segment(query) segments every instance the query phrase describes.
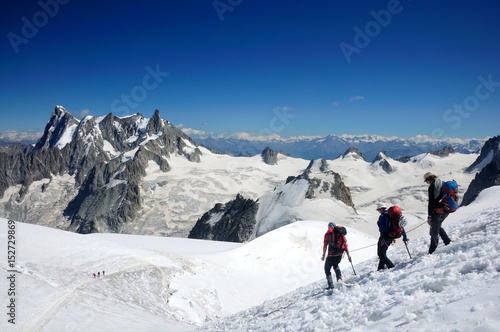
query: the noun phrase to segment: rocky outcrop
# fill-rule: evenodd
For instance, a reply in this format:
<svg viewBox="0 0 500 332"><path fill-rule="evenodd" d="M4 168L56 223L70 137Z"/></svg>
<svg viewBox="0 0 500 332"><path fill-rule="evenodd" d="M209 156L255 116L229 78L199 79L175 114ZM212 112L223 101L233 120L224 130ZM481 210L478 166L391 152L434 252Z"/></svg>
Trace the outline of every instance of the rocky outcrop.
<svg viewBox="0 0 500 332"><path fill-rule="evenodd" d="M354 208L354 204L352 198L349 188L344 184L339 173L329 170L326 159L318 159L320 160L311 161L305 171L300 175L296 177L288 177L287 183L291 182L297 179L306 179L309 183L309 188L306 194L306 199L312 199L322 197L334 198L342 202L346 205Z"/></svg>
<svg viewBox="0 0 500 332"><path fill-rule="evenodd" d="M278 187L273 191L261 197L255 202L238 195L236 199L225 204L216 204L213 209L206 213L199 219L189 235L190 238L241 242L253 239L279 227L286 225L295 221L293 209L301 207L304 200L309 199L325 198L338 200L355 210L349 189L344 184L339 174L328 169L327 160L322 159L311 162L303 173L298 176L292 176L288 177L285 184Z"/></svg>
<svg viewBox="0 0 500 332"><path fill-rule="evenodd" d="M261 152L261 156L264 162L269 165L277 165L278 163L278 152L273 150L268 147L267 147Z"/></svg>
<svg viewBox="0 0 500 332"><path fill-rule="evenodd" d="M456 152L452 147L448 146L436 151L429 152L432 154L441 157L446 157L450 155L451 154L456 153Z"/></svg>
<svg viewBox="0 0 500 332"><path fill-rule="evenodd" d="M238 194L235 199L225 204L217 204L209 211L202 216L195 224L188 237L195 239L203 239L233 242L243 242L248 240L254 231L256 223L255 217L258 209L258 203L250 199L246 199L242 196Z"/></svg>
<svg viewBox="0 0 500 332"><path fill-rule="evenodd" d="M383 151L385 152L380 152L375 158L371 164L372 169L373 168L380 168L386 173L391 173L395 171L394 167L392 166L388 160L387 152Z"/></svg>
<svg viewBox="0 0 500 332"><path fill-rule="evenodd" d="M461 205L466 206L475 200L481 191L492 186L500 185L500 136L496 136L488 140L483 147L479 156L476 160L467 170L468 173L477 172L477 173L474 179L470 184L463 198Z"/></svg>
<svg viewBox="0 0 500 332"><path fill-rule="evenodd" d="M496 136L486 141L480 151L480 154L473 164L469 166L466 170L466 172L471 173L476 172L480 172L482 168L494 160L500 153L500 136Z"/></svg>

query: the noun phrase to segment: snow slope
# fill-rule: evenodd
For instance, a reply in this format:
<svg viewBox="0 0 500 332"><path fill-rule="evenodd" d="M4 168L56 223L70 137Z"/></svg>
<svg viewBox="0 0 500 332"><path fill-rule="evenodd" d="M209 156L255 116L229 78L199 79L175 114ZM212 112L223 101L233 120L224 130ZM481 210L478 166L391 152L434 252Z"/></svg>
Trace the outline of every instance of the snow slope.
<svg viewBox="0 0 500 332"><path fill-rule="evenodd" d="M275 230L245 244L127 235L105 234L81 235L33 225L17 223L17 323L14 328L3 317L0 330L17 331L192 331L198 329L205 331L320 331L334 329L357 331L385 331L391 328L407 331L500 331L500 325L500 205L498 198L500 187L492 187L481 194L477 202L456 212L457 221L444 224L454 242L448 246L441 245L433 256L427 255L428 235L410 240L411 259L400 241L389 251L389 255L398 265L392 271L374 272L376 265L374 239L353 229L349 230L348 237L357 278L346 259L341 265L346 282L353 286L346 289L336 289L331 297L321 291L325 284L321 259L321 239L326 227L324 222L302 221ZM6 248L6 219L0 219L2 247ZM91 272L106 270L106 277L92 278ZM6 278L2 278L2 290L7 289ZM5 259L2 263L6 275ZM6 301L4 290L1 299Z"/></svg>
<svg viewBox="0 0 500 332"><path fill-rule="evenodd" d="M347 286L337 285L332 295L328 296L321 288L326 286L326 282L321 280L300 288L295 291L232 316L204 325L199 331L392 331L500 331L500 205L498 198L500 187L492 187L481 194L477 203L462 209L472 216L463 219L453 225L444 224L453 241L449 246L441 245L433 255L427 255L428 237L418 238L410 243L411 260L404 246L399 246L389 251L389 256L399 263L394 269L381 272L375 272L377 258L369 259L355 266L357 277L348 268L343 271Z"/></svg>
<svg viewBox="0 0 500 332"><path fill-rule="evenodd" d="M474 156L456 154L445 159L425 154L406 164L396 163L396 173L381 174L362 161L339 159L327 162L329 168L340 173L352 191L359 214L347 216L332 209L337 203L322 199L294 208L299 217L314 216L268 232L245 244L120 234L96 234L82 235L36 225L16 223L16 324L12 327L5 316L0 322L0 331L250 331L326 331L334 329L358 331L385 331L392 327L405 331L500 331L499 248L500 186L486 189L474 204L461 208L446 220L445 227L454 242L448 246L440 246L432 256L426 255L429 241L428 228L424 221L426 190L421 175L430 169L443 178L452 176L459 180L462 193L474 175L461 172L473 162ZM377 213L374 205L377 200L401 204L409 220L408 231L411 260L401 240L388 250L389 257L398 264L395 269L382 273L376 272ZM347 224L349 245L357 277L347 259L342 261L341 268L350 288L335 290L332 296L325 296L321 290L325 285L323 263L320 259L323 235L329 220ZM1 262L5 276L0 278L0 299L6 306L9 270L5 257ZM7 248L7 220L0 218L0 247ZM256 170L249 159L245 159L248 178ZM91 273L106 271L105 277L93 278ZM193 176L191 168L185 175L186 180ZM214 159L213 168L222 170ZM255 192L262 189L247 187Z"/></svg>

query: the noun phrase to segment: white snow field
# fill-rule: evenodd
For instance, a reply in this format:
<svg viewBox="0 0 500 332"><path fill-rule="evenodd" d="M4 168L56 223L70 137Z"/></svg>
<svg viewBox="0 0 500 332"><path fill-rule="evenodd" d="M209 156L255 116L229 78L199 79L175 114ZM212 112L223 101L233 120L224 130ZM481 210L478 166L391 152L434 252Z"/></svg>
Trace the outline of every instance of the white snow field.
<svg viewBox="0 0 500 332"><path fill-rule="evenodd" d="M341 265L347 287L337 287L330 297L321 290L325 285L321 259L321 239L326 227L323 221L302 221L277 229L245 244L127 235L101 234L81 235L39 226L17 223L16 325L8 324L6 314L1 323L1 331L194 331L321 331L338 330L361 331L385 331L393 329L404 331L500 331L500 188L493 187L484 191L475 203L456 212L457 221L444 225L453 241L448 247L441 244L433 255L427 255L428 236L413 238L409 231L411 260L401 240L388 251L389 257L398 264L394 269L375 273L376 263L374 240L351 228L348 235L356 276L345 258ZM1 286L4 311L7 304L6 268ZM92 272L106 271L105 277L93 278ZM6 232L2 231L2 247L6 249ZM7 219L1 219L2 230L7 229Z"/></svg>
<svg viewBox="0 0 500 332"><path fill-rule="evenodd" d="M396 163L398 170L390 175L380 173L367 162L343 159L329 161L330 168L339 173L352 191L358 214L349 216L347 209L332 212L327 208L339 206L324 199L317 200L317 218L306 218L300 214L301 206L293 206L300 220L241 244L167 237L114 234L94 234L82 235L37 225L15 222L16 251L15 268L7 265L8 220L0 217L0 246L5 251L1 260L3 274L0 278L0 299L4 312L0 321L0 331L316 331L500 331L500 187L493 187L483 191L474 203L460 209L448 217L443 225L453 241L448 247L441 244L433 255L426 254L429 243L428 226L424 221L426 214L426 188L421 175L430 169L445 179L453 175L461 186L462 195L474 175L462 172L478 155L456 155L444 158L426 155L406 164ZM398 265L392 270L376 272L377 214L374 203L379 200L402 206L409 223L407 228L411 258L401 240L388 250L388 256ZM322 240L329 221L346 224L353 266L345 259L340 263L346 287L338 286L329 297L323 290L326 284L321 258ZM15 325L8 322L9 276L15 273ZM313 201L303 205L305 215L314 216ZM105 271L105 276L93 278L92 273Z"/></svg>

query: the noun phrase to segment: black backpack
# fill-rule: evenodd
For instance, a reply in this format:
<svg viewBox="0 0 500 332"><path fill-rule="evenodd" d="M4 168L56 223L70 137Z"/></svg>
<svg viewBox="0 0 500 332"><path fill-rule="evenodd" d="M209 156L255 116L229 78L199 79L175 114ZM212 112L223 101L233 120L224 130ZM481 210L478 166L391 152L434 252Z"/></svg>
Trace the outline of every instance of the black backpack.
<svg viewBox="0 0 500 332"><path fill-rule="evenodd" d="M343 252L345 245L347 241L345 236L347 233L347 231L345 227L340 225L336 225L333 230L331 238L329 240L329 248L333 248L335 253ZM328 251L332 251L331 249Z"/></svg>

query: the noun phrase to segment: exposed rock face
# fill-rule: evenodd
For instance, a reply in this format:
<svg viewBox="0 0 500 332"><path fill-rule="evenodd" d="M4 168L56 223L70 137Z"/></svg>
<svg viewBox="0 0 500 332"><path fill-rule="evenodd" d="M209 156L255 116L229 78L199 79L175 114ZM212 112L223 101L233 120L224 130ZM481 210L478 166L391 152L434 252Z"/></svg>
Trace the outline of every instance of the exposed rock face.
<svg viewBox="0 0 500 332"><path fill-rule="evenodd" d="M272 192L261 197L255 202L244 198L239 194L236 199L224 204L216 204L213 209L206 213L199 219L189 235L190 238L243 242L262 235L272 230L293 222L294 217L285 212L292 207L301 206L302 201L306 199L326 198L339 200L349 207L354 207L349 189L345 186L339 174L328 169L327 160L321 160L311 161L307 168L301 175L288 177L285 184L277 188Z"/></svg>
<svg viewBox="0 0 500 332"><path fill-rule="evenodd" d="M287 179L287 183L299 179L306 179L309 183L309 189L306 194L306 198L311 199L322 197L327 197L334 198L342 202L346 205L354 208L354 205L349 188L343 183L340 174L328 169L327 161L324 159L318 159L320 160L311 161L304 173L296 177L290 177Z"/></svg>
<svg viewBox="0 0 500 332"><path fill-rule="evenodd" d="M267 147L261 152L261 156L263 160L266 164L273 165L277 165L278 163L278 152L277 152L273 150L268 147Z"/></svg>
<svg viewBox="0 0 500 332"><path fill-rule="evenodd" d="M250 199L246 199L242 196L239 193L235 199L225 204L217 204L208 212L203 215L197 222L189 234L189 238L234 242L243 242L249 239L254 231L256 223L255 217L258 209L258 203Z"/></svg>
<svg viewBox="0 0 500 332"><path fill-rule="evenodd" d="M362 160L366 161L364 157L360 151L356 148L352 147L349 147L344 153L342 156L344 158L350 158Z"/></svg>
<svg viewBox="0 0 500 332"><path fill-rule="evenodd" d="M121 224L133 221L141 205L139 185L149 161L154 161L164 173L171 169L166 158L174 153L185 156L191 162L199 162L201 153L196 144L189 137L166 121L162 120L157 109L152 118L146 119L140 114L122 118L109 114L104 117L87 117L79 121L62 107L58 106L54 110L42 136L33 148L7 152L0 152L0 196L10 186L21 185L17 201L22 204L24 196L34 181L49 179L54 175L68 174L74 176L76 193L64 209L64 214L69 220L68 229L81 233L104 232L119 232ZM25 215L12 209L9 217L22 221L36 223L29 215ZM51 182L43 186L43 193Z"/></svg>
<svg viewBox="0 0 500 332"><path fill-rule="evenodd" d="M379 167L388 174L394 172L395 170L392 166L388 160L387 154L385 151L379 153L374 160L371 165L373 167Z"/></svg>
<svg viewBox="0 0 500 332"><path fill-rule="evenodd" d="M481 191L492 186L500 185L500 136L496 136L488 140L483 147L479 156L476 160L467 170L467 172L478 172L475 177L475 178L470 184L463 198L461 205L466 206L475 200Z"/></svg>
<svg viewBox="0 0 500 332"><path fill-rule="evenodd" d="M456 153L456 152L452 147L448 146L436 151L429 152L432 154L441 157L446 157L450 155L451 154Z"/></svg>

